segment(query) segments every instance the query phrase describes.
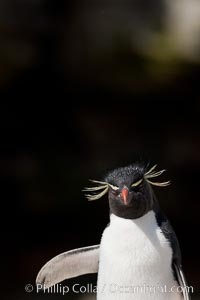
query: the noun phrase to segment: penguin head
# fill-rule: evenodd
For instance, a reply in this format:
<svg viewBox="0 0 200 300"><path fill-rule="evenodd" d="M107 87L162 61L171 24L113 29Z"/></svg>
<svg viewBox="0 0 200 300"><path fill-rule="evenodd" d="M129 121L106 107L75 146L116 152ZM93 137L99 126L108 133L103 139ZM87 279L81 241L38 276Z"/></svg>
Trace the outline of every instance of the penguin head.
<svg viewBox="0 0 200 300"><path fill-rule="evenodd" d="M170 181L164 182L152 182L151 179L158 176L162 174L165 170L155 171L156 165L149 169L149 170L143 165L137 163L131 165L115 169L108 174L103 181L92 180L93 183L97 183L98 186L87 188L84 191L90 192L85 196L90 200L95 200L101 198L104 194L108 193L109 204L111 213L123 218L130 219L136 219L144 215L153 208L154 204L154 198L152 189L151 185L161 186L165 186L169 185Z"/></svg>
<svg viewBox="0 0 200 300"><path fill-rule="evenodd" d="M145 168L139 165L136 164L116 169L110 172L105 179L105 182L107 182L109 187L108 190L108 194L109 204L111 212L119 217L131 219L135 219L141 217L153 208L153 195L151 187L148 183L144 178Z"/></svg>

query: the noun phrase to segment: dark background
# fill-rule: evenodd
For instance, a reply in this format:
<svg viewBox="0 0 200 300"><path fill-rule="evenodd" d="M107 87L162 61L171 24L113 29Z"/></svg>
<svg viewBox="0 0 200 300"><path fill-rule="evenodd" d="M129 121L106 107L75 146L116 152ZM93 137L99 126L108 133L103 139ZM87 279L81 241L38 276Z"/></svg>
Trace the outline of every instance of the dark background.
<svg viewBox="0 0 200 300"><path fill-rule="evenodd" d="M171 187L154 189L162 207L170 219L180 241L183 259L183 267L189 285L194 287L194 299L199 299L200 290L199 231L200 220L199 213L199 168L200 164L199 115L200 111L199 92L200 61L198 55L200 41L196 35L196 27L200 28L196 15L200 8L191 1L185 28L181 27L182 10L187 12L184 0L181 7L167 6L164 1L113 1L81 0L67 1L21 0L17 1L1 0L0 7L0 75L1 123L0 160L1 188L1 267L2 299L61 299L63 296L57 294L49 295L26 293L24 289L26 284L34 284L37 273L45 262L59 253L75 248L99 243L102 232L109 220L107 197L95 202L87 202L81 190L89 184L88 178L101 180L108 170L131 163L138 159L158 164L158 169L166 168L167 172L162 179L172 181ZM64 282L64 284L95 282L96 276L91 275ZM64 296L69 299L83 299L78 295Z"/></svg>

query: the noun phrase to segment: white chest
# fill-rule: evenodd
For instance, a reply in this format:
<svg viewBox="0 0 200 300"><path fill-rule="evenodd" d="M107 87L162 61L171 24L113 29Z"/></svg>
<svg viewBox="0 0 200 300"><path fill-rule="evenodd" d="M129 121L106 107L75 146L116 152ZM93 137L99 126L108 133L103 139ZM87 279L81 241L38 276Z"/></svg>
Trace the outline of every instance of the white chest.
<svg viewBox="0 0 200 300"><path fill-rule="evenodd" d="M141 300L151 299L158 300L163 300L180 299L176 293L170 294L162 290L168 290L177 283L173 280L171 268L172 251L168 242L157 225L154 213L155 212L151 211L144 216L135 220L127 220L111 214L111 221L110 226L105 229L102 237L100 249L100 260L98 276L98 288L97 299L100 300Z"/></svg>

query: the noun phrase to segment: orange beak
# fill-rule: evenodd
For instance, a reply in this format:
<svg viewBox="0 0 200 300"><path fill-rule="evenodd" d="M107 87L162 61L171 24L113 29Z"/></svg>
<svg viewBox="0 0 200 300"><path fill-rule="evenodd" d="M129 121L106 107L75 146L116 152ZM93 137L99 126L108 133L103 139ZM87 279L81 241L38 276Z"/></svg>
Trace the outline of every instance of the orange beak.
<svg viewBox="0 0 200 300"><path fill-rule="evenodd" d="M122 200L125 205L129 204L128 203L129 190L127 188L123 188L120 194Z"/></svg>

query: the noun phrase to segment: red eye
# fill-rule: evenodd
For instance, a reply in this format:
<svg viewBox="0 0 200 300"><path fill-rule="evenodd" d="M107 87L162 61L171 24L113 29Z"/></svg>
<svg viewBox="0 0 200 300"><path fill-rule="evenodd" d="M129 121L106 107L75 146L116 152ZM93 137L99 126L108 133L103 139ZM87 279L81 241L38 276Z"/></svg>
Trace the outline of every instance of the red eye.
<svg viewBox="0 0 200 300"><path fill-rule="evenodd" d="M118 195L118 192L115 190L111 189L111 193L116 196Z"/></svg>

